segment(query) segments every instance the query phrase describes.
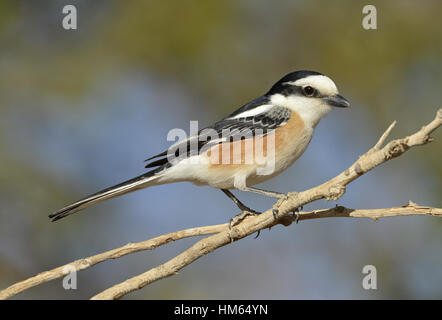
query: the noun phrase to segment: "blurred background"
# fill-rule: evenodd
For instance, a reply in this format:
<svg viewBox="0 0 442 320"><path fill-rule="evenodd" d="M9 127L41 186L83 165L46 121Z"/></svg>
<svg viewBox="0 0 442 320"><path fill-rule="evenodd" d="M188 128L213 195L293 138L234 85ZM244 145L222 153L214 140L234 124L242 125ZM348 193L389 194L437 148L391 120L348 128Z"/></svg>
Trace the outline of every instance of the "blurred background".
<svg viewBox="0 0 442 320"><path fill-rule="evenodd" d="M393 120L399 120L392 137L406 136L431 120L442 105L442 3L438 1L254 1L250 0L212 1L31 1L1 0L0 13L0 288L76 259L180 229L227 222L238 210L223 193L214 189L181 183L147 189L102 203L54 224L46 216L55 210L86 195L145 172L142 161L168 148L167 132L174 127L189 130L189 120L199 120L201 128L226 115L253 98L265 93L273 83L288 72L301 69L317 70L331 77L353 108L333 111L319 124L309 148L293 167L260 187L281 192L305 190L334 177L370 148ZM263 231L258 239L246 238L199 259L173 277L165 279L125 297L131 299L321 299L442 298L442 219L431 217L395 217L376 222L359 219L321 219ZM442 175L442 135L440 129L431 145L418 148L378 168L352 183L338 202L316 201L303 209L311 210L338 205L356 208L378 208L404 205L410 200L423 205L441 207ZM78 274L78 290L64 291L61 279L31 289L15 297L26 299L85 299L113 285L162 263L194 244L197 238L171 243L152 252L142 252L98 265ZM362 7L368 3L377 6L377 30L362 29ZM63 30L63 5L74 4L78 11L78 30ZM361 287L364 265L375 265L378 277L377 290L366 291ZM265 210L273 200L257 195L243 193L238 196L254 209Z"/></svg>

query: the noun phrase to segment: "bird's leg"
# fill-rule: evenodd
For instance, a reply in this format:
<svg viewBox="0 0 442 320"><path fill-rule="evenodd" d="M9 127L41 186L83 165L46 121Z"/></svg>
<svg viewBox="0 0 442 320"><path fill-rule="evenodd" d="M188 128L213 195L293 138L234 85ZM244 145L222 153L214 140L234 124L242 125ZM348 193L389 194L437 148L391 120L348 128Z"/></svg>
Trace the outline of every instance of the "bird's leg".
<svg viewBox="0 0 442 320"><path fill-rule="evenodd" d="M235 226L236 225L243 220L247 216L260 214L261 213L256 211L252 209L251 209L245 205L230 192L229 190L225 189L221 189L223 192L225 194L235 203L242 212L241 214L236 215L230 219L230 222L229 227Z"/></svg>
<svg viewBox="0 0 442 320"><path fill-rule="evenodd" d="M286 195L287 194L270 191L260 189L251 187L244 186L241 190L244 191L251 192L264 195L278 199L278 201L273 205L272 210L274 218L277 219L278 211L279 206L283 200L286 200L288 196Z"/></svg>
<svg viewBox="0 0 442 320"><path fill-rule="evenodd" d="M287 195L283 193L274 192L251 187L244 187L240 189L242 191L251 192L268 196L269 197L271 197L279 199L287 198Z"/></svg>
<svg viewBox="0 0 442 320"><path fill-rule="evenodd" d="M221 189L238 207L240 210L245 211L256 214L260 214L260 212L256 212L255 210L251 209L244 204L232 194L229 190L225 189Z"/></svg>

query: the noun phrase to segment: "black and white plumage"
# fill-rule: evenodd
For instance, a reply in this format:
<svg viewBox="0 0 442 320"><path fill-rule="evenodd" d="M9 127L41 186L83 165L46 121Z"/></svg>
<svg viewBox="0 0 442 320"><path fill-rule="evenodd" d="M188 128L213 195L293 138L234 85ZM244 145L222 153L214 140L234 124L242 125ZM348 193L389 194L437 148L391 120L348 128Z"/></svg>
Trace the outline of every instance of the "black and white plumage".
<svg viewBox="0 0 442 320"><path fill-rule="evenodd" d="M146 167L153 169L142 175L96 193L59 210L49 216L54 221L76 212L96 203L133 191L151 186L174 182L187 181L200 185L208 185L222 190L243 210L248 209L227 189L235 189L260 193L276 197L284 196L278 193L252 188L251 186L269 179L282 172L296 160L303 153L311 139L314 129L319 121L324 116L334 107L349 107L348 101L339 94L335 84L331 79L317 72L311 71L297 71L288 74L274 84L267 93L251 101L221 120L208 127L201 130L197 134L175 144L170 149L148 159ZM254 150L258 144L270 145L269 141L274 142L272 159L267 159L262 163L258 163ZM240 146L240 162L224 163L224 151L235 150L236 146ZM271 171L262 173L264 167L269 166L270 162L273 166ZM242 160L245 156L252 156L251 163Z"/></svg>
<svg viewBox="0 0 442 320"><path fill-rule="evenodd" d="M257 134L261 135L269 133L285 123L289 120L291 113L290 109L270 104L270 98L263 96L245 105L230 115L210 126L199 131L197 135L192 136L185 140L178 143L169 149L169 153L174 153L177 158L193 156L200 153L202 149L226 141L228 137L231 142L242 137L245 133L249 133L254 136ZM146 160L147 161L157 158L162 158L149 163L144 167L148 168L160 166L169 167L172 165L167 158L168 151L167 150ZM217 137L222 137L227 130L229 133L225 140L218 139L215 141L208 138L208 132L216 132ZM192 149L191 146L194 140L198 141L197 144L198 148ZM181 154L179 151L184 149L186 154Z"/></svg>

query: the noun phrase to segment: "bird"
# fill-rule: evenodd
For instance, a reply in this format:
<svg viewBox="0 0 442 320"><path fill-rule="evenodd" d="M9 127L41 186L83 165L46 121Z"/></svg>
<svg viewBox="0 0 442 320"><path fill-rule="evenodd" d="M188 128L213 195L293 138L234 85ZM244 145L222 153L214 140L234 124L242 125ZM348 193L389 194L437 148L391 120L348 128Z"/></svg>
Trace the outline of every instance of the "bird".
<svg viewBox="0 0 442 320"><path fill-rule="evenodd" d="M220 190L230 198L243 213L260 214L240 201L230 190L237 190L256 193L278 199L286 199L286 194L252 187L276 176L288 168L304 153L312 138L315 128L321 119L335 107L346 108L350 106L349 101L340 94L334 82L328 77L320 72L305 70L289 72L279 80L263 95L252 100L219 121L175 143L167 150L144 160L149 171L141 175L95 193L62 208L48 215L54 222L100 202L141 189L153 186L184 181L191 182L197 185L207 185Z"/></svg>

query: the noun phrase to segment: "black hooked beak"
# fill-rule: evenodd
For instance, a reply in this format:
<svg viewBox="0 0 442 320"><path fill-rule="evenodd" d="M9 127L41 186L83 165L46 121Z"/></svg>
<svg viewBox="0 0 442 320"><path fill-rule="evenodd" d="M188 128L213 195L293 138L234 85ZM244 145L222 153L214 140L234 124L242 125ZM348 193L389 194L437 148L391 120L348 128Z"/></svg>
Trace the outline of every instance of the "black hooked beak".
<svg viewBox="0 0 442 320"><path fill-rule="evenodd" d="M340 94L333 95L335 96L324 98L324 100L330 105L336 107L346 108L350 107L350 102Z"/></svg>

